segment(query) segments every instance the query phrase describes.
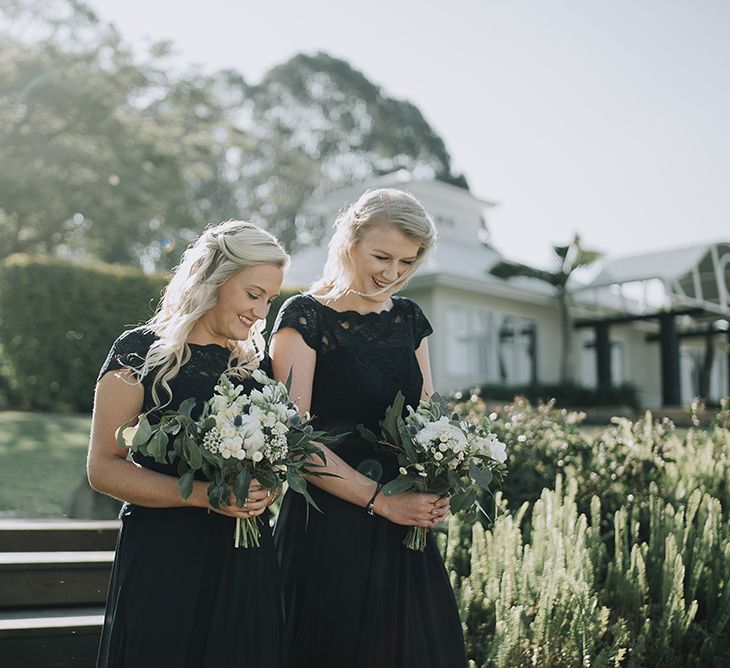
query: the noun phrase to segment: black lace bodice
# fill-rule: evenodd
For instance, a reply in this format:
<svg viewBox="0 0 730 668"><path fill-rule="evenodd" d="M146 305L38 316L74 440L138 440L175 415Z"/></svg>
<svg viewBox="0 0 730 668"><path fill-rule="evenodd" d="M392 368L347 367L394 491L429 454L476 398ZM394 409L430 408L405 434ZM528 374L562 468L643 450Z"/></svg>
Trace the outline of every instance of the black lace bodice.
<svg viewBox="0 0 730 668"><path fill-rule="evenodd" d="M419 306L407 298L393 297L393 307L387 312L361 314L355 311L337 311L321 303L311 295L295 295L282 306L272 331L289 326L299 332L307 345L318 353L313 382L311 409L317 429L354 431L359 423L375 429L399 390L404 394L407 403L415 407L420 399L423 380L415 353L423 338L433 331Z"/></svg>
<svg viewBox="0 0 730 668"><path fill-rule="evenodd" d="M173 394L169 403L162 410L176 410L183 401L189 398L195 398L198 403L192 417L200 413L204 403L213 395L215 386L221 374L228 368L230 353L228 349L216 344L201 345L189 344L191 354L189 360L182 366L174 379L169 383ZM152 331L144 327L139 327L123 333L114 343L99 373L99 379L107 372L123 368L140 368L147 353L157 337ZM133 460L148 468L171 475L176 475L176 468L171 465L162 465L137 453L133 453ZM151 392L154 371L143 378L144 396L142 412L149 412L155 405ZM244 393L259 385L252 379L248 379L244 382ZM270 376L270 365L267 357L261 362L261 368ZM168 398L165 390L159 385L158 394L162 402ZM157 419L154 412L148 417L153 424Z"/></svg>

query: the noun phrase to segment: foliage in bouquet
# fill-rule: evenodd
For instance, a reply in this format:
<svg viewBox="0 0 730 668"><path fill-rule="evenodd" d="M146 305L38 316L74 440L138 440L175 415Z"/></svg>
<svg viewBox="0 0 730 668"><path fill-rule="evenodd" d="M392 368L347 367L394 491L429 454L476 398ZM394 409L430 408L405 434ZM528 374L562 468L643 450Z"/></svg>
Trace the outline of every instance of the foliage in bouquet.
<svg viewBox="0 0 730 668"><path fill-rule="evenodd" d="M300 417L295 404L289 399L287 387L258 370L252 375L262 388L252 390L247 394L224 373L219 379L213 396L204 404L202 412L196 420L191 416L197 404L195 399L186 399L176 411L164 411L158 423L152 424L146 414L120 427L117 433L118 443L162 464L176 465L181 496L188 499L192 491L193 481L198 472L209 481L208 496L211 507L218 508L234 496L239 507L244 507L251 481L255 477L268 491L278 491L285 480L291 489L303 495L308 503L319 510L307 490L305 475L328 475L318 469L325 464L325 456L318 444L332 443L335 439L313 429L310 416ZM237 522L235 540L237 547L241 539L246 547L251 541L258 546L258 530L253 519L244 524Z"/></svg>
<svg viewBox="0 0 730 668"><path fill-rule="evenodd" d="M390 495L411 489L450 497L450 509L455 513L464 511L464 520L470 521L474 519L478 510L485 512L479 501L480 490L490 491L493 484L501 482L505 469L506 452L504 444L500 442L490 428L489 420L486 416L477 422L468 422L455 413L450 412L444 400L436 394L421 402L415 410L409 406L403 419L404 397L399 393L381 423L381 436L377 435L363 426L358 426L361 435L369 441L394 448L398 456L400 476L384 485L383 494ZM425 529L413 527L405 542L408 547L421 550L425 544Z"/></svg>

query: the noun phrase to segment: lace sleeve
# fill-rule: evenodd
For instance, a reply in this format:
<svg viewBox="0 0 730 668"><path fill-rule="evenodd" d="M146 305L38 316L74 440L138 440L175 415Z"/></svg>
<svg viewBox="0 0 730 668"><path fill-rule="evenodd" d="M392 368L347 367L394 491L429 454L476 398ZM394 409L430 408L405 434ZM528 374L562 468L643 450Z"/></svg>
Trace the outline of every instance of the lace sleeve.
<svg viewBox="0 0 730 668"><path fill-rule="evenodd" d="M280 329L290 327L299 332L306 344L314 350L318 350L320 341L320 323L314 299L306 295L295 295L287 300L282 306L278 314L272 329L272 336Z"/></svg>
<svg viewBox="0 0 730 668"><path fill-rule="evenodd" d="M100 370L97 381L107 372L125 368L137 368L142 365L149 349L155 339L155 335L149 330L142 328L137 328L123 332L112 346L108 355Z"/></svg>
<svg viewBox="0 0 730 668"><path fill-rule="evenodd" d="M418 348L422 340L433 333L433 329L429 321L421 309L416 303L411 301L412 317L414 337L415 347Z"/></svg>

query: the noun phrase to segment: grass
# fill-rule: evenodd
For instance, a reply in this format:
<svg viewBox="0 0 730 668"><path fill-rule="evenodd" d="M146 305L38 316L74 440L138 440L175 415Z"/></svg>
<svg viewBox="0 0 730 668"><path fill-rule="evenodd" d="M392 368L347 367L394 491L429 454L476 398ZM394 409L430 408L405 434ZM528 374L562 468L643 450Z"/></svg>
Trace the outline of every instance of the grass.
<svg viewBox="0 0 730 668"><path fill-rule="evenodd" d="M0 469L2 476L0 487L0 516L34 517L38 516L59 517L63 515L64 502L70 493L85 478L85 462L90 422L90 415L60 415L9 411L0 413Z"/></svg>

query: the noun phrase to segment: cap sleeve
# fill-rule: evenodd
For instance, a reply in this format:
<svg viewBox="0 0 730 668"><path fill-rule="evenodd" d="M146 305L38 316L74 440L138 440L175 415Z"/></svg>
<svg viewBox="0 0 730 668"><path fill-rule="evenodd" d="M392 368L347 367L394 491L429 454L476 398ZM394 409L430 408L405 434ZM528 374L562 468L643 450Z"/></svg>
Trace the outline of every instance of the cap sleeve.
<svg viewBox="0 0 730 668"><path fill-rule="evenodd" d="M300 294L289 298L282 306L278 314L272 329L272 336L280 329L289 327L294 329L300 334L307 345L314 350L318 350L321 338L320 333L320 319L315 300L307 295Z"/></svg>
<svg viewBox="0 0 730 668"><path fill-rule="evenodd" d="M125 332L114 342L100 370L97 381L107 372L125 368L138 368L143 364L149 349L156 337L152 331L144 328L137 328Z"/></svg>
<svg viewBox="0 0 730 668"><path fill-rule="evenodd" d="M411 306L413 327L415 347L418 348L422 340L433 333L433 329L429 321L418 304L409 300Z"/></svg>

